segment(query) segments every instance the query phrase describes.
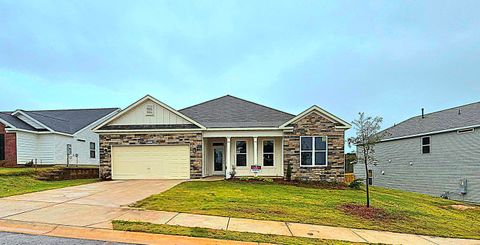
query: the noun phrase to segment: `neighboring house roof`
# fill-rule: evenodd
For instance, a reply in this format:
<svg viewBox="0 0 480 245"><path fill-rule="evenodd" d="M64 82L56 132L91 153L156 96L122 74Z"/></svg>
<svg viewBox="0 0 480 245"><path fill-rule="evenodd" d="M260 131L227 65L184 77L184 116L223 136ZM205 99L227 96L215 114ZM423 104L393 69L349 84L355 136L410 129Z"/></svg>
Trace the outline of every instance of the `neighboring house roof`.
<svg viewBox="0 0 480 245"><path fill-rule="evenodd" d="M381 132L385 134L383 140L392 140L398 138L403 138L450 131L461 129L463 128L476 127L480 126L480 102L470 104L464 105L427 114L424 115L423 119L421 115L413 117L394 126L386 129Z"/></svg>
<svg viewBox="0 0 480 245"><path fill-rule="evenodd" d="M208 128L241 128L264 127L278 127L287 121L295 117L294 115L268 107L252 102L229 95L227 95L222 97L208 101L179 110L179 112L198 122Z"/></svg>
<svg viewBox="0 0 480 245"><path fill-rule="evenodd" d="M33 111L19 110L17 111L23 113L34 119L36 121L57 132L69 134L73 134L106 116L118 110L118 108L102 108L98 109L80 109L58 110L37 110ZM0 112L0 118L4 120L8 123L17 128L35 131L41 131L31 126L10 113L11 112Z"/></svg>
<svg viewBox="0 0 480 245"><path fill-rule="evenodd" d="M14 112L0 112L0 121L3 121L8 124L16 128L33 131L34 131L38 130L36 129L30 125L16 117L17 116L10 115Z"/></svg>

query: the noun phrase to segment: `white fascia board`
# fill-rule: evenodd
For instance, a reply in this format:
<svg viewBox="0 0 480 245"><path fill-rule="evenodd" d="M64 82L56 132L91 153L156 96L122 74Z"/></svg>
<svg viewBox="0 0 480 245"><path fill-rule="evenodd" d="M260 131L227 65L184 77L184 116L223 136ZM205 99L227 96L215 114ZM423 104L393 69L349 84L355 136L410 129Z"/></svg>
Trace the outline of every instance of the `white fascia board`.
<svg viewBox="0 0 480 245"><path fill-rule="evenodd" d="M13 129L16 129L16 127L4 120L0 118L0 123L1 123Z"/></svg>
<svg viewBox="0 0 480 245"><path fill-rule="evenodd" d="M288 128L287 126L292 123L298 120L312 112L316 111L317 112L321 114L326 116L329 120L335 123L339 123L343 125L341 126L336 126L336 128L349 129L351 128L351 124L343 120L323 109L316 105L313 105L313 106L302 112L298 115L281 125L280 128L285 129L283 128Z"/></svg>
<svg viewBox="0 0 480 245"><path fill-rule="evenodd" d="M275 127L261 127L255 128L251 127L253 128L207 128L206 131L251 131L268 130L280 130L279 128Z"/></svg>
<svg viewBox="0 0 480 245"><path fill-rule="evenodd" d="M11 114L11 115L15 116L19 114L20 114L35 122L46 129L52 132L54 132L56 131L48 127L44 124L33 118L23 111L21 110L16 110L16 111ZM25 123L27 123L26 121Z"/></svg>
<svg viewBox="0 0 480 245"><path fill-rule="evenodd" d="M431 135L436 134L452 132L459 130L467 129L472 128L476 128L480 127L480 125L474 125L470 126L467 126L449 129L434 131L423 133L410 135L392 138L382 140L379 142L385 142L403 139L412 138L423 136Z"/></svg>
<svg viewBox="0 0 480 245"><path fill-rule="evenodd" d="M284 135L282 130L261 130L239 131L230 131L232 130L224 131L204 131L203 133L203 137L205 138L209 138L222 137L220 138L229 137L281 137Z"/></svg>
<svg viewBox="0 0 480 245"><path fill-rule="evenodd" d="M105 119L106 120L111 117L118 113L118 112L122 110L118 109L116 109L116 110L97 120L88 125L74 133L73 135L76 135L85 129L91 127L93 125L94 125L100 121L102 121L102 123Z"/></svg>
<svg viewBox="0 0 480 245"><path fill-rule="evenodd" d="M123 134L142 133L179 133L192 132L196 132L200 133L204 131L205 130L197 129L139 129L137 130L94 130L95 133L102 134Z"/></svg>
<svg viewBox="0 0 480 245"><path fill-rule="evenodd" d="M92 130L95 132L100 132L98 129L106 125L111 122L120 117L127 112L147 100L152 100L152 101L169 110L173 113L188 121L204 130L206 128L205 127L192 119L181 113L164 103L153 97L149 95L147 95L135 102L123 110L119 113L109 119L97 126Z"/></svg>
<svg viewBox="0 0 480 245"><path fill-rule="evenodd" d="M6 129L7 132L23 132L37 134L56 134L71 137L73 137L73 135L65 133L53 131L34 131L22 129L16 128L12 129Z"/></svg>

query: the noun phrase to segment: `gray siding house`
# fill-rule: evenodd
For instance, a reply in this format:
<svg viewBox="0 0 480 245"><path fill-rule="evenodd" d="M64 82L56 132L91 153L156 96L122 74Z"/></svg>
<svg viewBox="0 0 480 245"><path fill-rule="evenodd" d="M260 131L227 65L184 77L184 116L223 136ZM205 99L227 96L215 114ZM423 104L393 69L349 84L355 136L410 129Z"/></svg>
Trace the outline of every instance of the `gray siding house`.
<svg viewBox="0 0 480 245"><path fill-rule="evenodd" d="M411 118L383 131L385 135L382 141L374 147L377 162L369 165L369 180L372 185L405 190L437 196L445 196L450 199L480 203L480 102L479 102ZM355 164L354 171L356 178L365 178L364 164Z"/></svg>

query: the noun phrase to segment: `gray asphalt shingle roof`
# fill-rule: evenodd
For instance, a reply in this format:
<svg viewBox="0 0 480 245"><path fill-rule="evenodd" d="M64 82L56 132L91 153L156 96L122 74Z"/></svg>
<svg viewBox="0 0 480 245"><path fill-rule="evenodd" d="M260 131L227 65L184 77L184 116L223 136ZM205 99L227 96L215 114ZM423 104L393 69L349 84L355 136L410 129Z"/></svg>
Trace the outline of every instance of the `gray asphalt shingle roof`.
<svg viewBox="0 0 480 245"><path fill-rule="evenodd" d="M41 110L29 111L21 110L26 114L41 123L55 131L70 134L75 133L98 120L119 109L117 108L103 108L99 109L80 109L58 110ZM0 117L9 123L18 128L36 131L37 130L14 116L11 116L9 112L1 112Z"/></svg>
<svg viewBox="0 0 480 245"><path fill-rule="evenodd" d="M404 137L422 134L426 134L435 132L478 125L480 124L480 102L474 103L426 114L424 119L421 115L413 117L394 126L386 129L382 132L386 132L384 139L385 140L401 137Z"/></svg>
<svg viewBox="0 0 480 245"><path fill-rule="evenodd" d="M1 119L14 126L15 127L22 129L34 131L36 131L36 129L30 125L21 120L16 117L10 114L14 112L0 112L0 119Z"/></svg>
<svg viewBox="0 0 480 245"><path fill-rule="evenodd" d="M271 108L252 102L229 95L227 95L222 97L204 102L199 104L182 109L180 112L208 128L241 128L264 127L277 127L281 125L294 117L294 115Z"/></svg>

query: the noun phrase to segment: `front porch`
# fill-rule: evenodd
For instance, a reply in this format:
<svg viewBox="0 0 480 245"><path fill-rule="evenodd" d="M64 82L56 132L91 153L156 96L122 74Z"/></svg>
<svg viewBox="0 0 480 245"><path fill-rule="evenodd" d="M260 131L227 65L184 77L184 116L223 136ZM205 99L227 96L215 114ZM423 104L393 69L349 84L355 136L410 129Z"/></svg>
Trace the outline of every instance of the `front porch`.
<svg viewBox="0 0 480 245"><path fill-rule="evenodd" d="M225 176L227 179L231 177L231 173L235 170L235 176L239 177L254 176L283 177L284 170L283 165L283 137L276 132L268 135L243 134L241 135L237 133L236 135L225 133L225 136L215 135L204 137L203 142L204 147L203 162L203 177L214 176ZM255 173L251 170L251 166L261 166L259 172Z"/></svg>

